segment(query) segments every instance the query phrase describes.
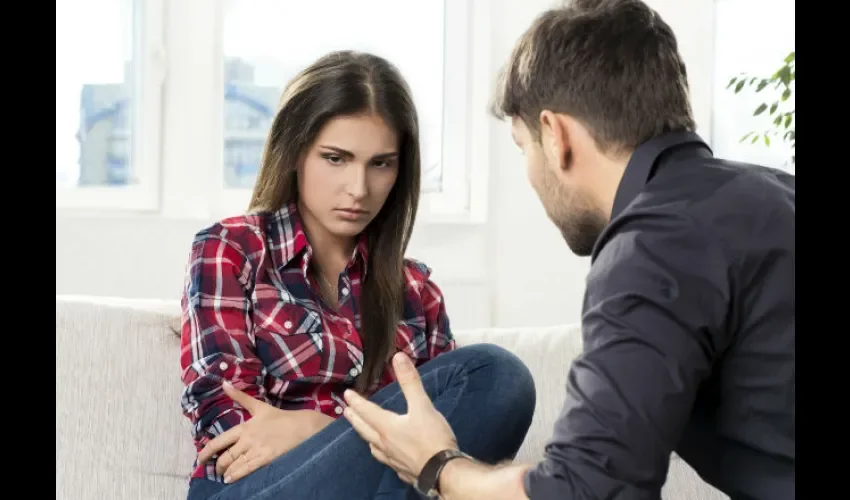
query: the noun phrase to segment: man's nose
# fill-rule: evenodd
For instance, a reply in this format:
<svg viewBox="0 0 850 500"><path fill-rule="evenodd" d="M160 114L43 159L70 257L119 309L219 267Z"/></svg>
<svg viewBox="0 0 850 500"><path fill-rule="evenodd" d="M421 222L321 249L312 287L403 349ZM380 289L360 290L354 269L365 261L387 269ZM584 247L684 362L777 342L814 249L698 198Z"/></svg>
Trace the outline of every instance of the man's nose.
<svg viewBox="0 0 850 500"><path fill-rule="evenodd" d="M368 192L366 180L368 166L361 163L351 163L347 169L347 190L349 195L355 200L361 200L367 196Z"/></svg>

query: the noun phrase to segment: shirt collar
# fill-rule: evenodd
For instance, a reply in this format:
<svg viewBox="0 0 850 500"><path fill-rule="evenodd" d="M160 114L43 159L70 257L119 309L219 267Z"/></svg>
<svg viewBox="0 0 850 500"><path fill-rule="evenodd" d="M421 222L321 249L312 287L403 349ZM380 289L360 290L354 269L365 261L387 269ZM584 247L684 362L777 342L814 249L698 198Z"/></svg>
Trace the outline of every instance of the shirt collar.
<svg viewBox="0 0 850 500"><path fill-rule="evenodd" d="M270 246L276 261L276 268L280 271L303 253L305 257L301 263L305 276L313 253L305 232L295 203L289 203L272 215L269 222ZM364 232L358 238L347 267L349 268L358 262L362 263L362 272L364 276L367 270L368 254L367 238Z"/></svg>
<svg viewBox="0 0 850 500"><path fill-rule="evenodd" d="M660 159L666 152L684 145L694 145L703 147L711 154L711 149L700 136L693 132L676 132L666 134L652 139L638 146L631 156L617 190L615 197L611 215L611 221L622 213L634 200L638 196L652 176Z"/></svg>

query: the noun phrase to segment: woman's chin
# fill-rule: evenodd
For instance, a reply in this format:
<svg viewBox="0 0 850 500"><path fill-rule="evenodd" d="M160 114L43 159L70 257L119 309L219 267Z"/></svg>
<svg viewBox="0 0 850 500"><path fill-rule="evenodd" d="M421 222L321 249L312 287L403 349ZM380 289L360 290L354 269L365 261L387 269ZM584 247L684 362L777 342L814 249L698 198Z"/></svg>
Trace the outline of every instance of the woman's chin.
<svg viewBox="0 0 850 500"><path fill-rule="evenodd" d="M332 221L328 228L331 233L338 237L354 237L360 234L368 224L368 221L353 221L337 219L337 220Z"/></svg>

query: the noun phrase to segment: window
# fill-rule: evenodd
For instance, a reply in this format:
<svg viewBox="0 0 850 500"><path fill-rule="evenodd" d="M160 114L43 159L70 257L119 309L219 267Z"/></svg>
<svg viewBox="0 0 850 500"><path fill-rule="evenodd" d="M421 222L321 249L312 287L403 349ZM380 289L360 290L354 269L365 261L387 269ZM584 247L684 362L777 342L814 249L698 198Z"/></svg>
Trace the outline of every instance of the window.
<svg viewBox="0 0 850 500"><path fill-rule="evenodd" d="M168 215L220 218L246 210L269 128L286 82L323 53L340 49L369 51L393 61L410 85L419 111L423 157L423 194L420 209L423 219L454 220L480 216L484 205L482 172L486 169L487 103L492 78L488 70L487 47L480 43L489 36L471 11L487 8L485 0L436 0L425 2L318 0L311 2L284 2L277 0L188 0L177 2L154 0L87 0L92 8L80 9L76 2L57 29L57 38L72 38L77 45L66 49L66 62L57 62L57 87L62 87L64 125L57 125L57 134L66 144L86 109L79 106L83 84L112 85L117 93L99 90L105 101L94 110L102 117L97 141L90 143L100 163L93 168L81 160L76 168L69 145L57 154L57 185L60 178L70 196L90 190L84 178L70 169L97 172L103 208L132 208L123 194L134 188L148 188L142 205ZM78 12L100 12L96 23ZM57 187L57 205L69 206L68 198L61 201ZM93 51L79 50L84 42L98 49ZM163 52L156 52L161 40L168 40ZM157 76L167 92L158 93ZM129 119L126 129L113 124ZM101 73L84 73L91 66ZM165 36L154 28L165 26ZM150 5L165 6L164 12ZM77 35L82 30L92 36Z"/></svg>
<svg viewBox="0 0 850 500"><path fill-rule="evenodd" d="M157 160L159 133L159 74L154 64L161 33L161 5L156 1L110 0L82 0L75 2L57 2L57 97L56 166L57 204L61 206L149 209L156 208Z"/></svg>
<svg viewBox="0 0 850 500"><path fill-rule="evenodd" d="M264 143L284 86L296 73L327 52L343 49L368 51L387 58L397 66L411 87L420 117L423 164L423 212L427 214L458 214L469 208L469 159L470 135L468 116L471 110L468 97L470 1L399 2L392 0L371 0L367 2L353 2L346 0L319 0L312 2L281 2L274 0L228 0L222 6L219 38L222 56L220 74L223 89L222 120L217 131L222 149L220 213L228 213L245 209L258 171ZM283 50L282 47L298 47L298 50Z"/></svg>
<svg viewBox="0 0 850 500"><path fill-rule="evenodd" d="M715 64L712 145L716 155L735 160L751 162L784 169L794 174L794 167L790 160L793 153L789 143L774 138L768 147L762 140L752 143L748 140L741 142L741 138L751 131L762 132L772 128L771 118L766 113L753 117L754 110L763 102L771 103L780 97L779 91L774 91L770 86L758 93L746 88L737 94L727 86L731 78L743 73L754 76L769 78L783 63L784 58L795 48L795 3L791 0L716 0L715 23ZM782 109L794 110L794 94L783 104Z"/></svg>

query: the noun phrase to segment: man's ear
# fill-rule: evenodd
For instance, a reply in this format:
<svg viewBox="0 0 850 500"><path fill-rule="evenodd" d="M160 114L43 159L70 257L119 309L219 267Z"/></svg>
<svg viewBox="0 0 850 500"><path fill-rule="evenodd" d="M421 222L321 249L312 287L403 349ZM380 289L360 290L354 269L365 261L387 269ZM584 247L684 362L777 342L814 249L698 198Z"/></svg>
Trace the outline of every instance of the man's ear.
<svg viewBox="0 0 850 500"><path fill-rule="evenodd" d="M558 171L563 171L567 169L569 165L568 158L570 151L569 131L563 116L548 110L543 110L540 114L541 143L546 155L553 167L556 167Z"/></svg>

